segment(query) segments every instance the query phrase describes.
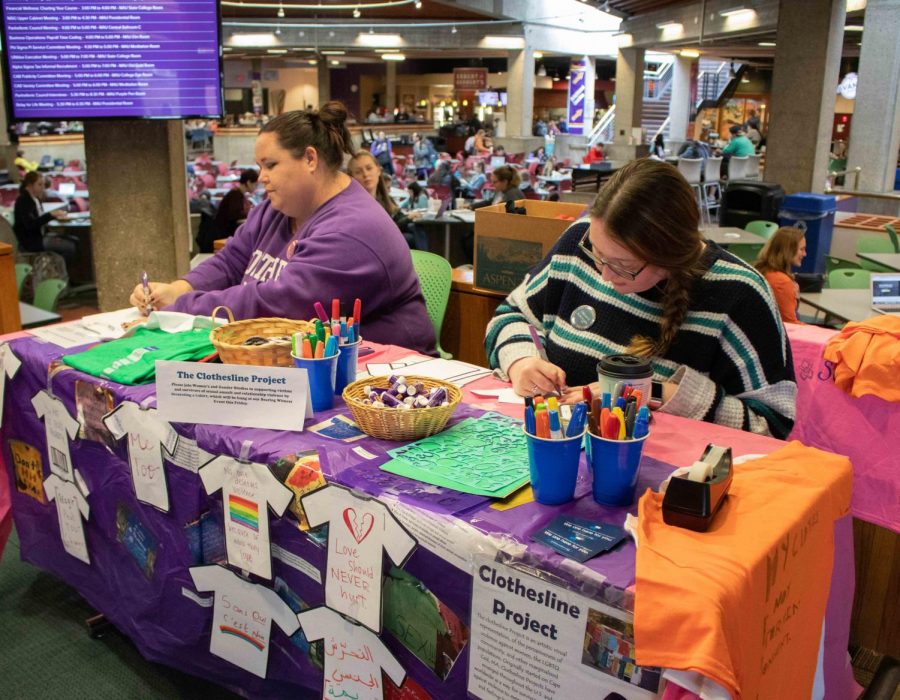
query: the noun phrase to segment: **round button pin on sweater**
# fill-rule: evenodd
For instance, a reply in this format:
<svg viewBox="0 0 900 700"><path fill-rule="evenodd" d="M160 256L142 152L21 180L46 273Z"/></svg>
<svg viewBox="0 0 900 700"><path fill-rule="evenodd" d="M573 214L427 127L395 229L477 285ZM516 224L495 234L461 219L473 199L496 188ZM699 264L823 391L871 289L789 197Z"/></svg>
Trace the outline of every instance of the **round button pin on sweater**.
<svg viewBox="0 0 900 700"><path fill-rule="evenodd" d="M587 305L583 305L576 308L572 313L571 322L574 327L580 330L586 330L592 326L596 319L596 313L593 307Z"/></svg>

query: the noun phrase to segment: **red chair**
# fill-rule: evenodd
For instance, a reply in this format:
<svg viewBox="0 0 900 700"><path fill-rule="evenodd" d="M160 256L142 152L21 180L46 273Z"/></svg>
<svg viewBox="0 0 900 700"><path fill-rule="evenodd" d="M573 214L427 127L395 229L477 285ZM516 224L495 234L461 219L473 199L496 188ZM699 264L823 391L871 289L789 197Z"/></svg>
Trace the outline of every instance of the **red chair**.
<svg viewBox="0 0 900 700"><path fill-rule="evenodd" d="M86 212L89 210L89 206L88 202L85 198L81 197L74 197L71 201L72 206L74 206L75 210L79 212Z"/></svg>
<svg viewBox="0 0 900 700"><path fill-rule="evenodd" d="M218 175L225 176L229 174L229 168L227 164L223 162L220 162L217 167Z"/></svg>
<svg viewBox="0 0 900 700"><path fill-rule="evenodd" d="M207 173L200 175L199 177L205 189L211 189L216 188L216 179L214 175Z"/></svg>

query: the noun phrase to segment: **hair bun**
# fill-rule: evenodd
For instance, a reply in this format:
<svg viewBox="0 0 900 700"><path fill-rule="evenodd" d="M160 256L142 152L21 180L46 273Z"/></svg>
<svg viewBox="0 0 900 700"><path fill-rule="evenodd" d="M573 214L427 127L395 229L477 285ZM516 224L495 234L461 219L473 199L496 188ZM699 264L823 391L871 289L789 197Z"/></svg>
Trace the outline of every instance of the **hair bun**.
<svg viewBox="0 0 900 700"><path fill-rule="evenodd" d="M331 101L322 105L318 111L318 116L322 122L330 126L342 126L347 119L348 113L344 104L338 101Z"/></svg>

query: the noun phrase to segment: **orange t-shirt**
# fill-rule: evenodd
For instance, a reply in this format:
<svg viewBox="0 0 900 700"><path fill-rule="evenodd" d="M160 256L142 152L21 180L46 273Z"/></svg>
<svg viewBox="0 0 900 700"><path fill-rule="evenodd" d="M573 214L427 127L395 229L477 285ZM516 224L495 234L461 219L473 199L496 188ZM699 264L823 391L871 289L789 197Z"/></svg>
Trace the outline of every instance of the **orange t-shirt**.
<svg viewBox="0 0 900 700"><path fill-rule="evenodd" d="M880 315L865 321L848 324L828 342L823 353L824 359L835 363L835 382L838 387L855 397L871 394L888 401L900 401L900 317L892 315Z"/></svg>
<svg viewBox="0 0 900 700"><path fill-rule="evenodd" d="M810 698L832 571L834 521L849 512L852 473L849 459L794 443L758 460L735 466L728 498L705 534L664 524L662 517L662 495L648 491L640 498L634 620L636 664L699 672L724 686L735 699Z"/></svg>
<svg viewBox="0 0 900 700"><path fill-rule="evenodd" d="M791 277L782 272L765 272L764 277L772 289L783 322L792 323L802 323L797 316L797 309L799 297L799 286Z"/></svg>

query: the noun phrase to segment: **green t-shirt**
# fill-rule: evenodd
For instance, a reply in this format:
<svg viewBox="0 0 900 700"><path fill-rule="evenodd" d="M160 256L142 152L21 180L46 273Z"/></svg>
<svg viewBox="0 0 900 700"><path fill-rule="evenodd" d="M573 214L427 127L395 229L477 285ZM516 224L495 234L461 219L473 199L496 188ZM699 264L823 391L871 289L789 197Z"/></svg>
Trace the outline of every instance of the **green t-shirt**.
<svg viewBox="0 0 900 700"><path fill-rule="evenodd" d="M722 150L722 154L731 155L735 157L746 157L755 154L755 148L749 138L743 135L739 135L732 138L728 144Z"/></svg>
<svg viewBox="0 0 900 700"><path fill-rule="evenodd" d="M210 331L207 327L175 333L141 327L133 335L97 345L86 351L62 357L65 364L91 375L130 385L151 383L155 378L155 361L160 360L187 361L198 360L213 353L215 349L209 339Z"/></svg>

